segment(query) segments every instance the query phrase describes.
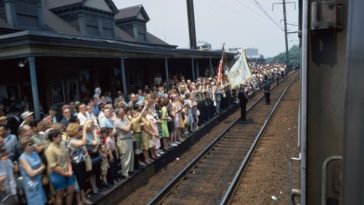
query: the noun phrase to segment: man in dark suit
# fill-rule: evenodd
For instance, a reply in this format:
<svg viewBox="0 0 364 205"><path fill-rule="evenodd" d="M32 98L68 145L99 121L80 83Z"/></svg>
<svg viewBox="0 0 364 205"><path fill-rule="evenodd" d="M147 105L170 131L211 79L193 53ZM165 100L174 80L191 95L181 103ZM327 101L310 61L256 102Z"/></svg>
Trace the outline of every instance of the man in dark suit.
<svg viewBox="0 0 364 205"><path fill-rule="evenodd" d="M239 90L238 97L240 102L241 114L241 119L242 121L246 121L246 107L248 100L248 98L244 90L244 86L242 85L241 85Z"/></svg>
<svg viewBox="0 0 364 205"><path fill-rule="evenodd" d="M268 79L268 77L266 74L264 77L263 88L265 99L265 101L266 105L270 105L270 83Z"/></svg>

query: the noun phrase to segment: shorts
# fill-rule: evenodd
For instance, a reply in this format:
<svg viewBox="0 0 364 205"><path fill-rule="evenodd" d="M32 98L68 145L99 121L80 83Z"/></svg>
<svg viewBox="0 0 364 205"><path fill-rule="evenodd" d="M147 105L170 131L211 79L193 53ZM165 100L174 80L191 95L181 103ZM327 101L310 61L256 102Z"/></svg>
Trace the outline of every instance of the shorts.
<svg viewBox="0 0 364 205"><path fill-rule="evenodd" d="M63 190L69 187L69 186L73 186L75 183L75 181L74 176L70 176L68 177L59 175L59 174L55 172L51 172L50 175L50 180L55 190L58 191Z"/></svg>

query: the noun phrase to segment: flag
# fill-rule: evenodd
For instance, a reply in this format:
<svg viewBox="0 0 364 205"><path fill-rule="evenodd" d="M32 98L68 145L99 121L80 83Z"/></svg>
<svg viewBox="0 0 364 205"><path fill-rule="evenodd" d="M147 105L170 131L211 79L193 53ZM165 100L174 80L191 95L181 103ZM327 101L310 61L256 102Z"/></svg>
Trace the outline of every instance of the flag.
<svg viewBox="0 0 364 205"><path fill-rule="evenodd" d="M224 47L225 43L223 43L222 51L222 55L221 59L219 63L218 72L218 77L217 81L218 80L217 82L221 82L222 81L223 71L222 73L223 67L223 63L224 51Z"/></svg>
<svg viewBox="0 0 364 205"><path fill-rule="evenodd" d="M240 84L244 84L247 79L251 78L251 73L248 64L246 60L245 51L243 51L242 50L241 55L237 61L234 64L230 70L226 74L228 77L232 88L239 86Z"/></svg>
<svg viewBox="0 0 364 205"><path fill-rule="evenodd" d="M221 82L222 80L222 61L221 59L219 64L218 71L218 82Z"/></svg>

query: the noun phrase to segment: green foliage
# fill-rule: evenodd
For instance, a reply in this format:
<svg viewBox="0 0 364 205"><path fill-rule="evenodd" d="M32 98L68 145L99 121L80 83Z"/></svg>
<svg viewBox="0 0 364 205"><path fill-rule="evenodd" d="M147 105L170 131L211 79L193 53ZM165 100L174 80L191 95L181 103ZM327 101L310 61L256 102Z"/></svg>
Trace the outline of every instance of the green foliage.
<svg viewBox="0 0 364 205"><path fill-rule="evenodd" d="M289 61L290 65L299 65L300 63L300 50L298 46L299 45L293 45L289 50ZM286 56L284 51L275 56L266 60L268 64L269 63L274 62L285 63Z"/></svg>

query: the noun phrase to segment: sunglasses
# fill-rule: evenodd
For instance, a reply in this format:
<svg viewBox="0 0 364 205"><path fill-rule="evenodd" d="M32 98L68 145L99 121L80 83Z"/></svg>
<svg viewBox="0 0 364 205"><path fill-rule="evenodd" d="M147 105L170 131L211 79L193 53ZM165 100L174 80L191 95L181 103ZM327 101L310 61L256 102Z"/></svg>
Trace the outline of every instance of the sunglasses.
<svg viewBox="0 0 364 205"><path fill-rule="evenodd" d="M30 147L34 145L36 143L32 142L30 142L26 145L29 146L30 146Z"/></svg>

